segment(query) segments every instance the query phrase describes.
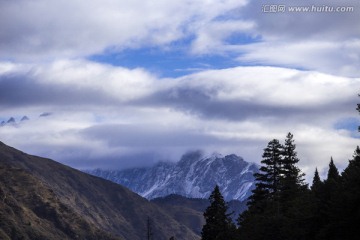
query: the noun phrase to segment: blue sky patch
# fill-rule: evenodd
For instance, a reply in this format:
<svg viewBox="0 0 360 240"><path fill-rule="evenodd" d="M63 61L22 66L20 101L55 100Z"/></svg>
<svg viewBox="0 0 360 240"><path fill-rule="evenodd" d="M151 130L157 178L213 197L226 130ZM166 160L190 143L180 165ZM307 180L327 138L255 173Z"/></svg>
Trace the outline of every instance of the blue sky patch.
<svg viewBox="0 0 360 240"><path fill-rule="evenodd" d="M165 50L157 48L143 48L141 49L130 49L115 53L106 53L90 56L88 59L96 62L109 64L115 66L120 66L132 69L135 68L143 68L160 76L161 77L178 77L190 74L199 71L209 69L219 69L235 67L240 64L235 60L235 56L227 55L192 55L180 50Z"/></svg>
<svg viewBox="0 0 360 240"><path fill-rule="evenodd" d="M351 132L352 132L352 137L360 138L360 133L358 132L358 128L360 125L360 120L356 118L352 117L351 118L347 118L339 120L336 124L335 122L335 128L340 130L341 129L347 130Z"/></svg>
<svg viewBox="0 0 360 240"><path fill-rule="evenodd" d="M256 36L255 37L248 34L240 33L235 33L226 38L226 43L232 45L243 45L255 43L261 42L262 39L260 35Z"/></svg>

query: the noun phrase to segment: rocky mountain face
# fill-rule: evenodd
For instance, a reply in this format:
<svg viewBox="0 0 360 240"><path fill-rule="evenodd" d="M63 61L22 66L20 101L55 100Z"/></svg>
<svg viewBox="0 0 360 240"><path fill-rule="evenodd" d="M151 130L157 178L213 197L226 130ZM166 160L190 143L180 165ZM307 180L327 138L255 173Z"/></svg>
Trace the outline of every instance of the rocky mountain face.
<svg viewBox="0 0 360 240"><path fill-rule="evenodd" d="M8 146L0 142L0 239L22 239L26 240L41 239L67 240L74 239L102 240L129 239L136 240L145 239L148 228L148 219L151 218L151 228L154 239L167 240L173 236L177 239L197 239L201 238L185 225L177 221L155 203L150 202L122 186L100 178L89 175L51 160L29 155Z"/></svg>
<svg viewBox="0 0 360 240"><path fill-rule="evenodd" d="M117 171L96 169L87 172L93 175L107 179L125 186L142 196L149 199L166 196L172 194L176 194L192 198L208 198L217 183L220 188L226 201L235 200L245 201L251 195L251 191L254 187L254 179L253 174L258 171L258 166L253 163L249 163L245 161L240 157L235 155L228 155L224 157L215 154L210 157L203 157L200 152L191 152L183 156L179 162L175 163L165 162L161 162L152 167L144 168L135 168Z"/></svg>

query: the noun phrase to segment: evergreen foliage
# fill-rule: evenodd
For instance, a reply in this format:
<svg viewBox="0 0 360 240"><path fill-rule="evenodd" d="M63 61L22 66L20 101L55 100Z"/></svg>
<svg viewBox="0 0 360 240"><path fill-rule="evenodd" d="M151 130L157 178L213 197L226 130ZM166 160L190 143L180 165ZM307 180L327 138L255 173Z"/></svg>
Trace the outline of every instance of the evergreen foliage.
<svg viewBox="0 0 360 240"><path fill-rule="evenodd" d="M293 135L289 132L285 139L285 143L283 147L282 158L282 167L281 171L282 175L281 186L281 201L283 202L289 200L298 192L302 189L308 187L304 183L304 178L302 178L306 175L302 173L300 169L295 165L300 161L297 157L296 146L294 142Z"/></svg>
<svg viewBox="0 0 360 240"><path fill-rule="evenodd" d="M254 174L256 181L256 187L253 191L253 195L249 199L248 206L254 206L258 204L258 208L263 200L270 199L275 197L278 191L280 186L281 168L281 160L282 146L277 139L273 139L273 140L269 142L267 147L265 148L262 156L263 160L261 161L262 165L260 168L260 172ZM261 210L261 207L258 209Z"/></svg>
<svg viewBox="0 0 360 240"><path fill-rule="evenodd" d="M284 184L288 184L285 171L280 174L280 180L282 187L278 189L275 195L271 187L272 184L258 184L254 191L254 195L259 191L267 190L268 194L262 195L262 198L251 198L251 203L246 211L239 216L238 221L239 226L238 231L238 239L256 240L271 239L277 239L288 240L292 239L305 240L352 240L359 239L360 235L360 152L360 148L357 147L354 154L347 167L340 176L333 159L330 160L327 179L321 181L318 170L315 169L311 190L301 181L295 181L297 188L293 188L294 191L288 192L288 188L284 187ZM282 172L286 165L283 161L280 168ZM298 172L297 178L302 179L303 174ZM281 194L287 191L286 198ZM275 196L280 196L280 202ZM262 164L272 162L267 161ZM270 188L264 188L265 185ZM268 151L267 147L264 152Z"/></svg>
<svg viewBox="0 0 360 240"><path fill-rule="evenodd" d="M317 168L316 167L312 183L311 190L314 191L318 190L321 187L322 183L322 182L319 175Z"/></svg>
<svg viewBox="0 0 360 240"><path fill-rule="evenodd" d="M360 230L359 228L360 220L360 150L358 146L354 152L353 159L349 160L349 164L342 174L338 181L340 181L335 194L331 197L332 207L328 213L328 225L324 227L325 236L329 239L359 239L360 235Z"/></svg>
<svg viewBox="0 0 360 240"><path fill-rule="evenodd" d="M329 168L327 177L327 181L334 180L332 181L336 181L338 180L340 176L337 168L334 163L332 156L329 164Z"/></svg>
<svg viewBox="0 0 360 240"><path fill-rule="evenodd" d="M293 135L289 133L286 138L284 146L276 139L270 141L264 150L263 159L261 162L260 172L254 175L256 179L256 187L253 192L253 194L249 199L248 210L239 216L238 221L240 238L245 239L307 239L310 231L305 231L299 226L305 226L309 224L308 220L311 216L313 210L312 205L306 205L306 202L312 202L310 193L305 184L303 178L304 175L296 165L300 161L297 157L296 146L293 139Z"/></svg>
<svg viewBox="0 0 360 240"><path fill-rule="evenodd" d="M235 239L235 230L236 228L231 219L229 214L227 214L228 207L222 195L218 186L216 185L214 189L209 198L210 205L204 213L204 215L206 222L201 232L202 240L228 240Z"/></svg>
<svg viewBox="0 0 360 240"><path fill-rule="evenodd" d="M322 181L317 168L315 170L311 188L304 184L304 175L296 165L300 161L298 160L292 133L287 134L284 145L281 145L277 139L270 141L264 150L259 173L254 174L256 181L253 193L248 202L248 209L239 215L237 234L227 238L216 238L218 230L214 232L207 232L204 225L203 233L211 237L202 239L229 239L246 240L262 240L266 239L275 240L349 240L360 239L360 149L358 145L353 156L345 170L340 174L331 156L326 180ZM207 220L207 224L216 222L209 216L215 216L210 206L204 215ZM226 208L222 209L220 216L225 216ZM218 226L227 226L222 219ZM214 225L208 225L208 228L215 229ZM357 111L360 111L360 104L357 104ZM212 193L213 199L218 189Z"/></svg>
<svg viewBox="0 0 360 240"><path fill-rule="evenodd" d="M303 178L305 174L301 173L301 170L295 165L300 161L297 157L296 146L294 142L293 136L294 135L289 132L287 136L286 137L282 155L283 155L283 173L285 181L287 187L292 187L303 186L304 184L304 180Z"/></svg>

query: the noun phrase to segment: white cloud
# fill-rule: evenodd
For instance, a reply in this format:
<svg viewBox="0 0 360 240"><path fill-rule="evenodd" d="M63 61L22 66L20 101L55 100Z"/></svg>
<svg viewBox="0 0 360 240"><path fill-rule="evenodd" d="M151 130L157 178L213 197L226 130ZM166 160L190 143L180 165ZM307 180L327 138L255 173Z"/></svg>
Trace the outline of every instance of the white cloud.
<svg viewBox="0 0 360 240"><path fill-rule="evenodd" d="M156 85L155 83L156 77L142 69L128 69L120 67L114 67L81 60L60 60L52 63L38 64L15 65L11 68L3 72L1 82L1 93L2 105L7 108L20 106L21 107L30 107L34 105L40 106L44 108L47 106L62 105L68 108L75 109L80 106L84 107L87 105L97 105L103 107L108 104L115 105L145 96L155 91ZM5 63L3 69L10 64Z"/></svg>
<svg viewBox="0 0 360 240"><path fill-rule="evenodd" d="M42 82L49 85L55 85L70 86L81 91L88 89L97 92L102 93L107 96L122 101L127 101L141 97L154 91L155 77L150 74L143 69L132 69L132 70L120 67L115 67L94 63L87 61L73 61L64 60L60 61L56 61L54 64L42 66L36 69ZM92 96L95 98L98 96Z"/></svg>
<svg viewBox="0 0 360 240"><path fill-rule="evenodd" d="M22 115L27 115L31 120L22 123L17 127L10 126L0 127L1 140L9 144L31 153L53 158L76 167L97 166L110 166L123 167L152 162L156 159L168 158L176 160L187 150L200 148L209 153L216 151L224 154L235 153L243 156L246 160L260 162L263 147L273 138L284 139L287 132L294 133L300 156L303 160L301 166L311 175L315 166L321 168L327 166L330 156L341 162L343 167L356 145L357 139L351 138L351 132L345 129L335 129L335 124L343 119L356 117L357 89L360 79L340 77L313 72L271 67L241 67L219 70L211 70L174 79L160 79L141 69L132 70L84 61L62 61L40 65L14 65L11 69L0 65L0 69L9 69L0 75L0 91L2 110L0 118L5 119L15 115L17 123ZM43 112L53 112L49 117L38 117ZM30 94L22 90L30 86ZM17 79L21 79L25 84L18 84Z"/></svg>
<svg viewBox="0 0 360 240"><path fill-rule="evenodd" d="M335 76L311 71L301 71L293 69L289 69L272 67L238 67L236 68L217 70L211 70L183 77L180 83L182 86L186 86L190 88L215 93L211 98L215 98L220 101L247 101L269 106L311 108L331 104L334 102L341 103L347 101L349 96L355 93L359 79L355 79ZM343 94L337 94L340 90Z"/></svg>
<svg viewBox="0 0 360 240"><path fill-rule="evenodd" d="M35 1L16 0L12 1L0 1L0 91L1 121L13 116L18 119L27 114L31 120L17 126L0 127L1 140L32 153L51 157L75 166L118 164L115 166L128 166L143 163L144 156L152 156L150 161L157 158L177 158L188 149L201 148L208 152L237 153L252 161L259 161L263 149L271 138L283 139L288 131L293 132L303 161L302 166L308 173L312 173L315 166L324 167L331 156L345 162L356 143L351 131L333 127L340 121L357 116L355 111L359 82L360 48L359 1L350 0L341 4L357 7L353 13L332 14L326 13L291 13L267 14L260 12L264 1L214 0L176 1L160 0L154 1L76 0L69 2L54 0L41 0ZM265 67L242 67L205 71L173 79L162 79L142 68L132 69L96 63L82 59L94 54L111 53L126 49L156 46L170 51L173 43L178 44L186 53L208 56L220 54L231 59L234 55L239 64L252 65L265 65ZM338 4L337 0L319 0L319 4ZM288 0L285 5L307 4L296 0ZM53 112L48 118L38 118L42 112Z"/></svg>
<svg viewBox="0 0 360 240"><path fill-rule="evenodd" d="M227 53L230 49L226 46L224 44L228 38L237 33L247 34L251 34L251 31L254 27L254 23L240 20L226 20L224 21L215 21L207 23L200 27L196 31L196 36L194 41L192 42L191 51L194 54L223 54Z"/></svg>
<svg viewBox="0 0 360 240"><path fill-rule="evenodd" d="M299 41L267 41L239 47L237 50L244 53L237 59L242 62L250 62L254 64L277 65L301 68L309 69L342 76L356 77L359 76L360 54L360 39L349 39L351 40L337 41L330 41L326 40L316 41L309 41L305 40Z"/></svg>
<svg viewBox="0 0 360 240"><path fill-rule="evenodd" d="M359 1L349 0L340 4L354 7L354 12L344 13L295 13L287 11L285 13L267 14L261 11L264 1L229 0L222 1L208 0L184 1L169 1L165 0L149 1L134 0L130 1L99 0L91 1L76 0L69 2L55 0L49 1L45 0L29 1L0 1L0 46L2 59L18 61L46 61L65 58L80 58L95 54L117 52L125 49L155 46L168 49L173 43L184 40L182 49L193 54L237 56L241 63L257 65L274 65L318 71L343 76L358 77L360 22L358 17ZM297 0L288 0L285 4L282 0L278 3L288 6L302 6L308 4ZM337 0L320 0L316 5L340 5ZM239 36L239 40L229 41L234 34Z"/></svg>
<svg viewBox="0 0 360 240"><path fill-rule="evenodd" d="M34 61L35 59L42 60L67 57L81 57L101 52L106 49L119 50L129 47L136 47L167 44L193 34L192 26L207 23L233 9L244 5L244 1L227 0L223 1L168 1L164 0L150 1L135 0L131 1L98 0L92 1L75 0L70 2L41 0L35 1L0 1L0 26L2 30L0 36L0 46L3 58L29 60Z"/></svg>
<svg viewBox="0 0 360 240"><path fill-rule="evenodd" d="M360 29L359 12L360 6L359 1L351 0L340 3L336 0L316 2L312 3L295 0L287 1L274 1L270 4L286 5L286 9L292 6L345 6L354 7L354 11L345 13L313 13L309 12L295 13L287 10L283 13L265 13L260 10L269 3L262 1L250 1L245 6L227 15L231 20L219 22L213 21L208 23L195 31L197 36L192 44L192 52L196 54L224 54L237 55L240 64L279 66L318 71L331 74L350 77L358 77L360 73L358 67L360 63ZM235 34L242 34L245 41L241 37L238 41L232 42L227 39Z"/></svg>

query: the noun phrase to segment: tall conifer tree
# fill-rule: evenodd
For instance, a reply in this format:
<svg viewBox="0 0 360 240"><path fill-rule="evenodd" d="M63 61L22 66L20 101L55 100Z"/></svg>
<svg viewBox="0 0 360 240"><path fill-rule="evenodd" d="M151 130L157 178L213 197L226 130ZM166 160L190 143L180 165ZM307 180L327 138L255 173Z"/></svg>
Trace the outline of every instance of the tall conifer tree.
<svg viewBox="0 0 360 240"><path fill-rule="evenodd" d="M307 203L310 199L310 195L306 185L303 182L303 175L296 165L299 161L297 157L296 146L294 142L293 136L290 132L286 138L284 146L276 139L270 141L264 151L259 173L254 174L256 180L253 194L249 199L248 205L249 209L239 216L238 223L240 225L239 234L245 239L298 239L305 239L309 234L309 230L300 229L299 222L305 222L309 219L312 209Z"/></svg>
<svg viewBox="0 0 360 240"><path fill-rule="evenodd" d="M330 239L345 239L354 240L360 238L360 230L359 226L360 218L360 204L359 206L360 198L360 149L358 145L352 158L349 162L349 164L344 171L341 178L342 179L341 183L340 194L336 195L334 199L334 205L335 207L331 209L330 217L329 232Z"/></svg>
<svg viewBox="0 0 360 240"><path fill-rule="evenodd" d="M329 168L327 177L327 181L332 180L330 179L337 181L339 178L340 177L339 172L337 168L334 163L332 156L329 164Z"/></svg>
<svg viewBox="0 0 360 240"><path fill-rule="evenodd" d="M322 182L319 175L317 168L316 167L312 183L311 190L315 191L320 188L320 187L322 183Z"/></svg>
<svg viewBox="0 0 360 240"><path fill-rule="evenodd" d="M286 191L286 188L273 187L278 183L287 184L284 180L290 176L301 176L297 179L302 179L301 175L289 174L293 168L288 166L297 164L296 154L293 154L295 147L292 140L292 135L288 134L284 147L283 155L279 158L272 147L278 141L273 140L264 151L262 164L260 173L255 175L256 181L256 187L250 200L249 208L238 217L240 239L254 240L273 239L291 240L296 239L336 240L341 239L352 240L359 239L360 235L360 230L359 226L360 218L360 150L359 145L356 149L353 158L349 162L348 166L341 175L336 167L331 157L327 178L322 182L316 168L310 193L306 186L302 184L302 181L296 181L299 186L303 185L302 191L299 191L300 194L290 194L291 198L283 198L281 202L282 206L281 214L277 214L276 196L278 192ZM261 211L254 211L258 205L262 206ZM360 102L356 109L360 114ZM274 159L278 159L277 164L274 164ZM280 168L280 173L275 170ZM357 130L360 132L360 125Z"/></svg>
<svg viewBox="0 0 360 240"><path fill-rule="evenodd" d="M281 197L283 202L291 199L289 198L295 198L299 191L305 187L304 182L304 178L303 180L304 175L301 171L296 165L299 161L296 150L296 146L294 142L293 135L289 132L286 137L284 146L283 146L281 170Z"/></svg>
<svg viewBox="0 0 360 240"><path fill-rule="evenodd" d="M273 140L269 142L267 147L264 149L263 158L261 162L262 166L260 168L260 172L254 174L256 181L256 187L253 191L253 195L249 199L249 205L252 205L262 200L272 198L279 191L281 174L281 165L282 161L281 156L283 147L282 146L277 139L273 139Z"/></svg>
<svg viewBox="0 0 360 240"><path fill-rule="evenodd" d="M214 189L209 198L210 204L204 213L205 220L206 222L202 229L201 235L203 240L230 240L234 238L233 233L234 235L235 229L235 225L233 224L231 219L227 213L228 208L226 203L222 195L218 186L216 185Z"/></svg>
<svg viewBox="0 0 360 240"><path fill-rule="evenodd" d="M303 178L304 174L301 173L301 171L296 165L299 161L298 156L297 158L296 146L294 142L293 136L294 135L289 132L286 137L282 155L283 155L283 171L284 179L290 184L296 185L299 186L303 185L304 180Z"/></svg>
<svg viewBox="0 0 360 240"><path fill-rule="evenodd" d="M282 164L282 157L283 147L276 138L269 142L263 153L262 158L261 165L259 173L255 173L254 176L256 180L255 185L256 185L252 195L249 199L248 206L249 206L248 210L241 214L238 219L238 223L240 226L239 233L240 237L250 240L271 239L277 239L281 225L276 224L280 221L280 203L279 195L281 178Z"/></svg>

